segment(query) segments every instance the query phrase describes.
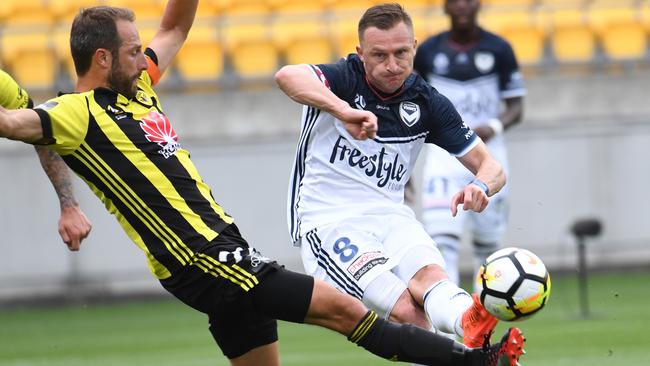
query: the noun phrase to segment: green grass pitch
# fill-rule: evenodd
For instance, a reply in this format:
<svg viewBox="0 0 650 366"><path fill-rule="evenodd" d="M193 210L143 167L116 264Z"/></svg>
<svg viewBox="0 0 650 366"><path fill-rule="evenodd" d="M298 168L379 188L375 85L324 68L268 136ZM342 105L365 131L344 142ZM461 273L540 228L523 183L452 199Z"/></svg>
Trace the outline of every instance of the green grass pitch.
<svg viewBox="0 0 650 366"><path fill-rule="evenodd" d="M94 305L39 309L0 309L0 366L111 366L115 365L162 366L228 365L208 334L206 317L174 300L161 300L113 305ZM527 354L520 360L523 366L553 366L650 365L650 271L607 274L592 274L589 279L590 317L584 319L580 316L576 278L571 276L553 278L553 289L549 306L531 319L517 323L527 337ZM380 359L347 342L341 335L315 327L280 323L281 355L283 365L335 366L384 365L395 364ZM501 323L496 334L500 334L508 324Z"/></svg>

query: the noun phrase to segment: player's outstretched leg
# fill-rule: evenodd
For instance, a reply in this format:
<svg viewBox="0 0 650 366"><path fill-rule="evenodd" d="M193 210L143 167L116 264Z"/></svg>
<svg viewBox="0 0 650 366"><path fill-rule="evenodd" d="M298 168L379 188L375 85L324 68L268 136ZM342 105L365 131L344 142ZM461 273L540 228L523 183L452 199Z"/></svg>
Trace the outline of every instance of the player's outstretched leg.
<svg viewBox="0 0 650 366"><path fill-rule="evenodd" d="M463 329L463 341L465 345L471 348L481 347L487 337L491 334L498 322L498 320L484 308L479 299L477 293L472 296L473 300L473 304L462 314L461 325Z"/></svg>
<svg viewBox="0 0 650 366"><path fill-rule="evenodd" d="M497 344L490 346L488 334L483 345L480 349L473 349L470 351L471 357L476 357L476 361L470 365L504 366L519 366L518 360L525 352L524 347L525 339L519 328L509 328L501 339Z"/></svg>

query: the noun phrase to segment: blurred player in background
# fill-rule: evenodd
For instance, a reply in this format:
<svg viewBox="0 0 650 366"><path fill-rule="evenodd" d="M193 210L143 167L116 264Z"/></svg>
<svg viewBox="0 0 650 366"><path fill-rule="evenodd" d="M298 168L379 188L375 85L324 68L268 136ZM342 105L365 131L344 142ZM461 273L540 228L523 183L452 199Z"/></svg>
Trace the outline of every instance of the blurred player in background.
<svg viewBox="0 0 650 366"><path fill-rule="evenodd" d="M414 64L415 70L442 94L449 98L464 120L482 139L493 156L500 162L507 174L508 164L503 132L520 121L523 108L522 97L525 93L522 77L512 48L504 39L481 28L476 22L480 4L479 0L446 0L444 6L451 21L451 29L428 39L418 47ZM447 152L435 146L426 147L426 160L423 173L422 200L422 220L427 232L437 244L445 260L447 272L455 283L459 283L458 261L462 235L466 224L470 224L475 258L474 268L478 268L488 255L500 248L502 237L506 229L508 215L507 186L492 197L490 205L482 212L465 211L453 217L449 214L450 204L455 193L473 179L473 174Z"/></svg>
<svg viewBox="0 0 650 366"><path fill-rule="evenodd" d="M385 4L370 7L358 22L359 44L357 52L334 64L285 66L276 75L277 84L294 101L303 104L302 129L291 180L288 201L289 229L295 243L301 246L301 255L306 272L327 281L341 290L359 298L369 307L397 321L457 334L470 347L480 346L498 321L466 292L448 280L442 256L409 207L404 204L404 187L412 172L418 154L425 142L437 144L454 155L477 176L475 180L460 188L452 203L452 212L462 203L464 210L483 211L490 198L504 186L505 178L501 166L490 156L481 140L463 122L449 101L413 72L413 60L416 46L411 18L399 4ZM356 141L349 132L378 120L377 137L363 141Z"/></svg>
<svg viewBox="0 0 650 366"><path fill-rule="evenodd" d="M346 335L350 341L384 358L432 365L495 366L500 358L516 357L521 351L521 334L514 329L508 330L501 343L491 347L469 349L461 344L413 326L386 322L359 301L308 275L291 272L252 249L240 234L232 218L214 200L210 189L202 180L187 151L182 148L153 88L183 44L192 25L198 0L169 0L160 27L149 47L143 50L131 10L111 7L95 7L82 10L74 20L71 31L71 49L78 78L76 92L52 99L35 108L12 111L0 110L0 136L35 144L47 145L60 154L68 165L86 181L131 238L145 252L151 270L164 288L188 305L208 315L210 330L221 349L233 365L268 366L280 365L276 319L320 325ZM377 129L376 120L358 120L349 122L351 138L373 138Z"/></svg>
<svg viewBox="0 0 650 366"><path fill-rule="evenodd" d="M74 196L71 178L68 168L60 156L50 149L40 146L34 146L41 164L55 190L59 200L61 210L58 228L61 238L71 251L78 251L81 243L90 233L92 225L80 208ZM0 106L7 109L32 108L33 102L26 91L20 87L12 77L0 69Z"/></svg>

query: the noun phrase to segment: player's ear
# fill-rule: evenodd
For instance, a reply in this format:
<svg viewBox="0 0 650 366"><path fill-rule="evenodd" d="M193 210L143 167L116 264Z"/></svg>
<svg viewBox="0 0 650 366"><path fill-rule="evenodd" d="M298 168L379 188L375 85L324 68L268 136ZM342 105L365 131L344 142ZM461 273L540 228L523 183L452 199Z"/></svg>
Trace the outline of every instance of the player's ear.
<svg viewBox="0 0 650 366"><path fill-rule="evenodd" d="M111 52L106 49L100 48L98 48L95 52L94 57L93 55L94 60L97 64L103 68L110 68L112 64L112 56Z"/></svg>

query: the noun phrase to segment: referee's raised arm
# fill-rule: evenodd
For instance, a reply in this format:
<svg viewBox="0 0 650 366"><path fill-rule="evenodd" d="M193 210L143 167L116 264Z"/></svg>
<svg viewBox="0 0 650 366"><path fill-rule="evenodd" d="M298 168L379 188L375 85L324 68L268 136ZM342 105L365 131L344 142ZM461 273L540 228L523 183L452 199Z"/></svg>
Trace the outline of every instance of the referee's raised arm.
<svg viewBox="0 0 650 366"><path fill-rule="evenodd" d="M198 0L169 0L166 6L158 31L148 46L156 53L158 60L157 64L161 74L165 72L166 68L170 65L186 39L194 20L198 4Z"/></svg>

